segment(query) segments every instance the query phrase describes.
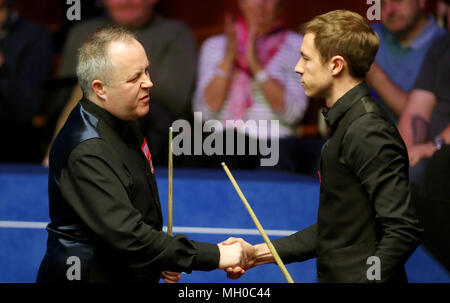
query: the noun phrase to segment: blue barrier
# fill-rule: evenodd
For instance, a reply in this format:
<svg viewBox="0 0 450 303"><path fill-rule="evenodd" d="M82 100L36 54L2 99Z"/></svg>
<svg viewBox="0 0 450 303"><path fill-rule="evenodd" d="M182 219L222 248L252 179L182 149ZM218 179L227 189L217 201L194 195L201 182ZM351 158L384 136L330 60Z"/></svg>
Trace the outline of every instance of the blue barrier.
<svg viewBox="0 0 450 303"><path fill-rule="evenodd" d="M48 221L47 169L36 165L19 165L1 164L0 169L0 282L33 282L45 250L47 236L45 225ZM243 237L252 244L261 243L262 239L234 189L223 170L175 169L173 182L174 220L174 233L183 233L194 240L217 243L231 236ZM315 179L287 173L260 171L231 171L261 223L268 233L270 238L274 239L306 227L315 222L318 207L319 183ZM217 283L229 282L238 283L284 283L285 279L277 266L273 264L254 268L239 280L233 281L227 279L223 271L197 272L183 275L180 282ZM450 277L445 269L429 255L425 249L419 247L405 265L410 282L450 282ZM315 259L300 263L288 264L287 268L296 282L307 283L316 282ZM167 211L167 168L158 167L156 173L163 213L166 223Z"/></svg>

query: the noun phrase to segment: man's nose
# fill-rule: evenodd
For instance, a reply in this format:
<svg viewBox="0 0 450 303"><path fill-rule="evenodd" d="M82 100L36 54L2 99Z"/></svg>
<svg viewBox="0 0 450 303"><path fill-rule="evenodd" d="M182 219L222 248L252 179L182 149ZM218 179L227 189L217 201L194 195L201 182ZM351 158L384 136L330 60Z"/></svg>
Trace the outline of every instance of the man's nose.
<svg viewBox="0 0 450 303"><path fill-rule="evenodd" d="M152 82L149 74L147 73L144 78L144 80L142 84L142 87L145 88L149 88L153 87L153 82Z"/></svg>
<svg viewBox="0 0 450 303"><path fill-rule="evenodd" d="M386 1L383 5L382 3L382 13L387 16L391 15L394 11L395 13L395 4L391 3L390 1Z"/></svg>
<svg viewBox="0 0 450 303"><path fill-rule="evenodd" d="M304 71L303 67L301 63L301 59L302 60L301 58L297 63L294 70L295 72L301 75L303 75Z"/></svg>

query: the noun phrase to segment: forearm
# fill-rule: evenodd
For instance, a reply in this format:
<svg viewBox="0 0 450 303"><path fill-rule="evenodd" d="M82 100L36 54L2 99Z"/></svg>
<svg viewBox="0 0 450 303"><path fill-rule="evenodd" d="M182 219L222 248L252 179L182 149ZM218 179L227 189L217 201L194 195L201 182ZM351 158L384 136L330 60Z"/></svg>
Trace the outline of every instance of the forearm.
<svg viewBox="0 0 450 303"><path fill-rule="evenodd" d="M440 135L444 140L446 144L450 144L450 123L440 134Z"/></svg>
<svg viewBox="0 0 450 303"><path fill-rule="evenodd" d="M431 138L427 138L428 134L428 124L431 118L432 112L435 107L437 101L435 95L430 91L419 89L413 89L409 95L408 100L408 105L404 112L400 118L398 127L401 135L407 146L408 150L415 145L424 143Z"/></svg>
<svg viewBox="0 0 450 303"><path fill-rule="evenodd" d="M408 183L405 168L396 167L394 161L388 165L393 168L393 171L382 174L385 180L385 185L374 187L376 194L374 197L374 208L376 212L376 223L381 231L381 237L376 247L374 255L380 258L381 264L381 277L382 281L386 281L394 277L402 267L421 241L423 230L415 214L411 204L411 195L408 188Z"/></svg>
<svg viewBox="0 0 450 303"><path fill-rule="evenodd" d="M233 58L225 57L221 64L218 67L218 71L206 87L203 94L204 100L207 106L213 111L219 111L222 107L226 99L231 81L231 71L233 67Z"/></svg>
<svg viewBox="0 0 450 303"><path fill-rule="evenodd" d="M317 257L317 223L310 226L289 236L278 239L272 241L273 244L283 262L287 264L294 262L301 262L313 258Z"/></svg>
<svg viewBox="0 0 450 303"><path fill-rule="evenodd" d="M270 78L264 82L259 84L269 104L276 113L281 115L284 111L285 107L285 95L284 88L275 80Z"/></svg>
<svg viewBox="0 0 450 303"><path fill-rule="evenodd" d="M375 89L393 112L398 116L400 116L404 110L407 104L407 97L408 97L407 93L398 87L389 79L385 80L387 81L377 83L374 87Z"/></svg>
<svg viewBox="0 0 450 303"><path fill-rule="evenodd" d="M384 235L377 246L375 254L380 259L381 264L381 277L382 281L388 280L396 274L400 268L402 268L410 256L421 242L423 231L416 220L410 218L406 220L390 220L383 223L382 222Z"/></svg>
<svg viewBox="0 0 450 303"><path fill-rule="evenodd" d="M368 83L371 85L388 106L397 116L401 115L406 107L408 98L408 93L404 91L395 84L384 72L375 62L371 68L367 76Z"/></svg>
<svg viewBox="0 0 450 303"><path fill-rule="evenodd" d="M261 243L254 246L255 250L254 261L253 266L256 266L264 264L275 263L275 259L269 249L266 243Z"/></svg>
<svg viewBox="0 0 450 303"><path fill-rule="evenodd" d="M405 114L401 116L398 125L398 129L403 140L406 145L408 151L414 144L414 138L413 133L412 122L413 118L411 114L405 113Z"/></svg>
<svg viewBox="0 0 450 303"><path fill-rule="evenodd" d="M268 103L271 107L276 113L281 115L285 108L285 94L284 87L277 81L270 77L265 81L258 84L262 91ZM254 63L251 68L254 78L260 72L264 70L264 66L258 62L259 63Z"/></svg>

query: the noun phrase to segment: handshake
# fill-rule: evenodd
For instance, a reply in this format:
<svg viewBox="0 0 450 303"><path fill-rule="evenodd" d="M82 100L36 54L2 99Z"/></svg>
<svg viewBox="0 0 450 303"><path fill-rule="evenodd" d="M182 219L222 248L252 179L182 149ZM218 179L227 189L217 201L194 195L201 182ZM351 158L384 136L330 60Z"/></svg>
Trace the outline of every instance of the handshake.
<svg viewBox="0 0 450 303"><path fill-rule="evenodd" d="M227 273L227 277L231 279L237 279L244 275L247 270L261 264L273 263L276 262L268 247L265 243L258 244L253 246L241 238L230 237L225 241L218 244L220 255L218 269L224 269ZM165 280L166 283L177 283L181 277L181 273L166 271L161 272L161 278Z"/></svg>
<svg viewBox="0 0 450 303"><path fill-rule="evenodd" d="M262 264L272 263L275 261L268 247L265 243L258 244L253 246L241 238L230 237L225 241L218 244L220 252L219 269L224 269L227 273L227 277L231 279L237 279L244 275L247 270Z"/></svg>

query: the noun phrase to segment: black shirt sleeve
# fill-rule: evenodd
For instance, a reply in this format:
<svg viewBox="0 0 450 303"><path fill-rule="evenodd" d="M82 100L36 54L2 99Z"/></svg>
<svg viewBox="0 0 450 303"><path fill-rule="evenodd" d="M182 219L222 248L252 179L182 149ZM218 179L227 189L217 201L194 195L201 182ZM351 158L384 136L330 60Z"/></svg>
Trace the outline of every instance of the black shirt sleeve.
<svg viewBox="0 0 450 303"><path fill-rule="evenodd" d="M449 94L448 84L450 81L450 33L447 33L436 39L428 50L421 67L420 71L413 87L413 89L422 89L434 93L439 103L443 100L448 101L450 97Z"/></svg>
<svg viewBox="0 0 450 303"><path fill-rule="evenodd" d="M60 181L62 194L89 228L97 235L100 240L113 249L123 252L130 258L146 259L148 263L154 264L153 269L190 272L194 270L210 270L218 268L219 258L218 245L191 241L181 234L173 238L161 231L156 230L144 222L140 212L132 204L127 195L126 187L120 174L120 168L114 167L113 163L121 163L120 159L113 159L114 153L108 152L109 145L102 140L96 138L84 142L77 146L72 152L65 167L62 171Z"/></svg>
<svg viewBox="0 0 450 303"><path fill-rule="evenodd" d="M272 241L274 246L284 263L301 262L312 258L317 257L317 224L314 224L306 228L289 236Z"/></svg>
<svg viewBox="0 0 450 303"><path fill-rule="evenodd" d="M439 53L438 46L439 45L433 44L427 52L425 57L423 61L418 75L413 86L413 89L420 89L425 90L431 92L435 92L435 77L433 76L437 69L436 64L440 64L436 57Z"/></svg>
<svg viewBox="0 0 450 303"><path fill-rule="evenodd" d="M423 231L412 209L408 179L408 159L405 147L394 125L387 122L375 114L366 114L353 122L347 131L343 139L340 161L352 170L359 178L368 195L375 213L375 218L381 234L381 238L376 249L376 255L381 259L381 279L389 279L407 259L418 245Z"/></svg>

